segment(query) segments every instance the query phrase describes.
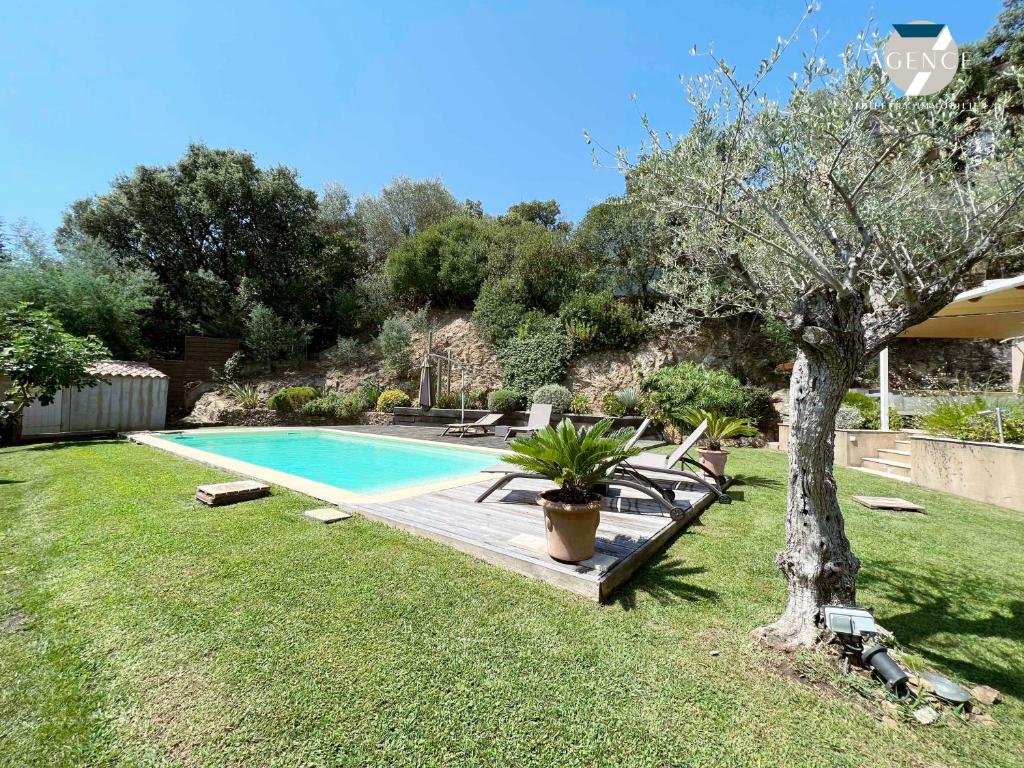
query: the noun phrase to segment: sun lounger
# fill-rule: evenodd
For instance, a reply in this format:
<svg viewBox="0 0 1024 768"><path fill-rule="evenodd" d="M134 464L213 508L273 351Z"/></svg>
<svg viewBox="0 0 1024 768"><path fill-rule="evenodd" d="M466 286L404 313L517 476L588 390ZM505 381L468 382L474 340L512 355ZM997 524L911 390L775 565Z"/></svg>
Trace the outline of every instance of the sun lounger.
<svg viewBox="0 0 1024 768"><path fill-rule="evenodd" d="M514 437L521 434L534 434L550 424L552 409L552 405L535 403L531 408L527 425L510 427L505 439L507 443Z"/></svg>
<svg viewBox="0 0 1024 768"><path fill-rule="evenodd" d="M646 452L626 460L613 469L614 474L619 475L660 488L659 480L681 478L688 482L699 485L714 494L720 503L727 504L731 502L731 498L723 491L727 478L714 476L702 464L688 456L688 452L694 447L707 429L707 421L703 421L671 454ZM689 464L696 472L686 469ZM671 491L666 491L669 495L673 495Z"/></svg>
<svg viewBox="0 0 1024 768"><path fill-rule="evenodd" d="M459 434L460 437L464 437L468 434L478 434L484 436L491 434L487 431L492 428L503 418L504 414L487 414L474 422L468 423L460 423L448 424L442 434L444 436L450 433Z"/></svg>
<svg viewBox="0 0 1024 768"><path fill-rule="evenodd" d="M700 467L698 463L686 456L708 427L705 421L674 451L669 455L647 452L623 462L610 470L608 475L599 485L630 488L643 494L657 503L675 519L685 519L693 507L688 502L676 503L674 490L664 486L684 482L701 486L713 494L719 503L728 504L732 500L722 489L719 479L703 477L684 469L676 468L677 463L685 467L686 461ZM542 475L524 471L512 464L501 464L483 471L503 474L475 500L478 504L515 479L544 479ZM650 420L646 418L627 444L632 447L649 425ZM637 461L637 466L628 463Z"/></svg>

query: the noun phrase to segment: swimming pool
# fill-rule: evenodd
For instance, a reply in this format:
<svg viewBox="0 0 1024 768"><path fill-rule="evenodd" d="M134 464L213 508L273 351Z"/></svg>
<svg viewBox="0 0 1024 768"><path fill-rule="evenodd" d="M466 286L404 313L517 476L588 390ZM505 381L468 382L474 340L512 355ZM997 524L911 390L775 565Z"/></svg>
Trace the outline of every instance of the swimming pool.
<svg viewBox="0 0 1024 768"><path fill-rule="evenodd" d="M374 436L320 428L256 428L239 430L198 430L194 432L153 434L132 438L181 455L299 490L329 501L394 495L413 488L431 489L448 484L454 485L481 480L480 470L499 463L500 452L428 443L424 441ZM288 477L309 482L296 484L285 481ZM324 487L336 489L341 493L323 493Z"/></svg>

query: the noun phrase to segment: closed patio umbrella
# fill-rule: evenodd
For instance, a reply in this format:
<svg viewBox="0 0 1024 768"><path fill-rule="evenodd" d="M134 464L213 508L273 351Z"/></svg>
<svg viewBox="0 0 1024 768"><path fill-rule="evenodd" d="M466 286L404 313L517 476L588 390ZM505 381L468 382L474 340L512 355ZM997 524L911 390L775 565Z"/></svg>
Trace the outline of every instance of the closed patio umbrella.
<svg viewBox="0 0 1024 768"><path fill-rule="evenodd" d="M427 409L431 408L433 404L433 397L431 381L431 364L429 356L425 356L421 365L421 373L419 391L419 402L421 407Z"/></svg>

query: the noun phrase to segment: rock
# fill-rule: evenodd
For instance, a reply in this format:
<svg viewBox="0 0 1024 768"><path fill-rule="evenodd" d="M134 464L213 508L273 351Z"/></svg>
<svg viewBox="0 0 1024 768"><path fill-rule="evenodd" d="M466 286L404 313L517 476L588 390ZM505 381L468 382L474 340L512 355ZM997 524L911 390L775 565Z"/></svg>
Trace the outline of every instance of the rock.
<svg viewBox="0 0 1024 768"><path fill-rule="evenodd" d="M1001 695L999 691L991 687L984 685L978 685L971 689L971 695L980 703L986 706L991 706L1001 700Z"/></svg>
<svg viewBox="0 0 1024 768"><path fill-rule="evenodd" d="M930 725L936 722L940 717L938 712L930 706L924 706L914 711L913 715L916 720L923 725Z"/></svg>
<svg viewBox="0 0 1024 768"><path fill-rule="evenodd" d="M711 657L716 657L720 655L720 651L716 650L712 650L709 654Z"/></svg>
<svg viewBox="0 0 1024 768"><path fill-rule="evenodd" d="M995 725L995 720L989 715L985 713L973 713L970 717L970 722L985 726L990 726Z"/></svg>
<svg viewBox="0 0 1024 768"><path fill-rule="evenodd" d="M888 715L897 716L899 715L901 710L899 706L893 702L888 700L881 701L882 708Z"/></svg>

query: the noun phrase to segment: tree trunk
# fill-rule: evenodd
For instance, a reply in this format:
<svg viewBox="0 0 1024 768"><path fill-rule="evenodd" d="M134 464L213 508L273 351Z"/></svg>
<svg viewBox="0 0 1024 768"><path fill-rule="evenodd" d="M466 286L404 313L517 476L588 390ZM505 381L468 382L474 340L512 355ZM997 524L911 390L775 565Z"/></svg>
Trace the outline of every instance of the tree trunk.
<svg viewBox="0 0 1024 768"><path fill-rule="evenodd" d="M811 348L800 347L792 374L789 452L789 485L786 521L786 544L775 560L788 581L788 600L785 613L774 623L754 633L771 646L789 649L814 645L821 635L819 609L826 604L854 604L859 560L852 554L838 503L833 469L835 417L861 356L858 349L831 350L829 355Z"/></svg>

